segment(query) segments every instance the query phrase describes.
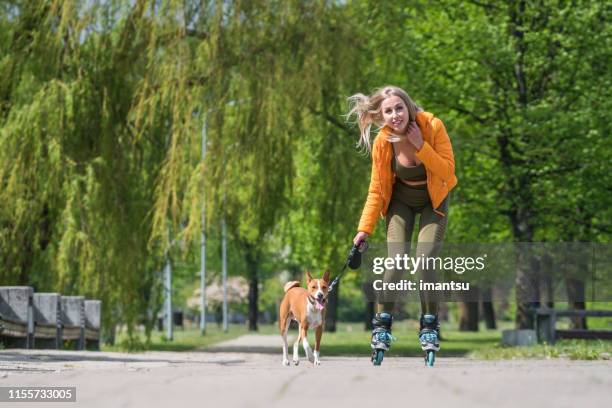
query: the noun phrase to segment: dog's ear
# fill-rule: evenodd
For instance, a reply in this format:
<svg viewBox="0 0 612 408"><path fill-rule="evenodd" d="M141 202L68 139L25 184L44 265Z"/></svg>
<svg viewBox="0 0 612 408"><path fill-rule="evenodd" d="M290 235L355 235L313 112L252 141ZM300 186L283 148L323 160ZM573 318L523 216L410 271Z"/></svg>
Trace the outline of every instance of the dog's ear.
<svg viewBox="0 0 612 408"><path fill-rule="evenodd" d="M313 279L311 274L310 271L306 271L307 279L307 285L310 284L311 280Z"/></svg>
<svg viewBox="0 0 612 408"><path fill-rule="evenodd" d="M324 274L322 280L328 283L329 283L330 279L330 271L331 270L327 269Z"/></svg>

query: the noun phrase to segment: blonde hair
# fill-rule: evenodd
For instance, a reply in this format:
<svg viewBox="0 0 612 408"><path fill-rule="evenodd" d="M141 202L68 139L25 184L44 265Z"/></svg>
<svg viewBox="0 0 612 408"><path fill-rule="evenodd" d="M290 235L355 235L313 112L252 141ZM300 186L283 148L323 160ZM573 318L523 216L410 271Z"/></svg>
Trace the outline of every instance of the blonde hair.
<svg viewBox="0 0 612 408"><path fill-rule="evenodd" d="M357 121L360 131L360 138L357 144L358 148L364 148L369 152L371 152L370 132L372 124L376 125L380 128L383 123L383 117L381 109L382 102L386 99L392 96L396 96L402 99L407 107L409 118L409 122L415 121L417 111L421 110L404 90L395 86L385 86L375 90L370 97L360 93L355 94L347 98L349 102L349 111L346 116L348 121L355 113L357 116Z"/></svg>

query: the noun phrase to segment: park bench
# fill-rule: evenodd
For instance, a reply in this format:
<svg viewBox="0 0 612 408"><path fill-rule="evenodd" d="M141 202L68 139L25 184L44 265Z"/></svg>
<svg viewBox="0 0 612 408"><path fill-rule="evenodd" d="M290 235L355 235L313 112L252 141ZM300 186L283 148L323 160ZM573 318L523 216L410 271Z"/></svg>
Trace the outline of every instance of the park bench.
<svg viewBox="0 0 612 408"><path fill-rule="evenodd" d="M24 286L0 286L0 340L5 346L20 348L50 348L59 349L64 347L64 340L72 340L78 350L86 348L99 350L101 331L101 300L85 300L83 296L62 296L58 293L33 293L33 288Z"/></svg>
<svg viewBox="0 0 612 408"><path fill-rule="evenodd" d="M33 290L31 287L19 286L9 286L5 287L0 287L0 336L3 342L10 346L25 348L32 348L34 340L33 294Z"/></svg>
<svg viewBox="0 0 612 408"><path fill-rule="evenodd" d="M85 346L85 318L84 316L85 300L83 296L61 296L61 336L62 340L70 340L74 341L78 350L83 350Z"/></svg>
<svg viewBox="0 0 612 408"><path fill-rule="evenodd" d="M100 343L101 311L101 300L85 300L84 304L85 322L85 341L87 349L92 349L99 350Z"/></svg>
<svg viewBox="0 0 612 408"><path fill-rule="evenodd" d="M62 332L61 327L62 323L61 306L61 295L57 293L34 293L33 304L34 302L34 319L35 323L34 334L34 344L35 348L47 348L60 349L62 345Z"/></svg>
<svg viewBox="0 0 612 408"><path fill-rule="evenodd" d="M540 343L545 342L549 344L554 344L557 339L612 339L612 330L590 330L584 329L556 330L556 323L558 317L612 317L612 310L583 310L571 309L565 310L540 308L535 310L535 321L537 338Z"/></svg>

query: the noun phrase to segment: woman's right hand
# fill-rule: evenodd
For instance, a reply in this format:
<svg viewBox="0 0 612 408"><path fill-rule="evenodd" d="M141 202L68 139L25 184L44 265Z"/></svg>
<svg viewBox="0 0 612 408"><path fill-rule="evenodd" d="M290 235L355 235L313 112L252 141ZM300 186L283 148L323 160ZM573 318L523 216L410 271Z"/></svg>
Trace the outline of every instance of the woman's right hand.
<svg viewBox="0 0 612 408"><path fill-rule="evenodd" d="M356 235L353 240L353 242L355 245L359 245L360 242L366 240L369 235L369 234L365 232L359 231Z"/></svg>

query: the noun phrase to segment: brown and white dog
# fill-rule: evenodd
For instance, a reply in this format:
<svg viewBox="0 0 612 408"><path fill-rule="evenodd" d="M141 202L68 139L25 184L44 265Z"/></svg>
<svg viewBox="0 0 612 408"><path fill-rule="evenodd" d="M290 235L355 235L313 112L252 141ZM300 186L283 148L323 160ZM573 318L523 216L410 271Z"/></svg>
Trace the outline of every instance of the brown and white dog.
<svg viewBox="0 0 612 408"><path fill-rule="evenodd" d="M279 327L283 342L283 365L289 365L288 352L287 333L291 320L297 321L299 325L299 334L293 346L293 361L295 365L299 364L299 342L302 341L304 350L309 361L316 365L320 365L320 345L325 317L325 306L328 293L330 272L326 271L321 279L313 279L309 271L307 274L307 289L300 287L300 282L296 281L287 282L284 287L285 295L280 305L279 316ZM314 354L307 340L307 332L309 328L315 328L315 347Z"/></svg>

